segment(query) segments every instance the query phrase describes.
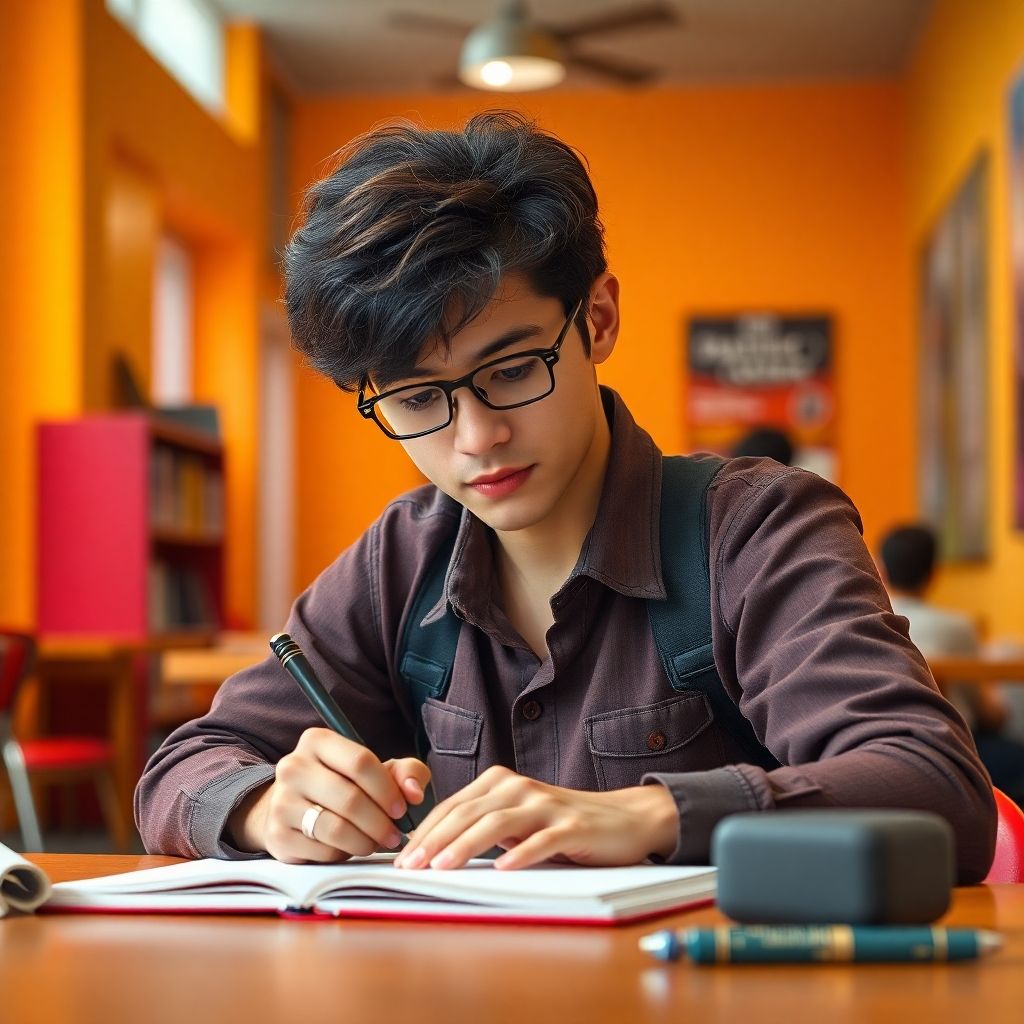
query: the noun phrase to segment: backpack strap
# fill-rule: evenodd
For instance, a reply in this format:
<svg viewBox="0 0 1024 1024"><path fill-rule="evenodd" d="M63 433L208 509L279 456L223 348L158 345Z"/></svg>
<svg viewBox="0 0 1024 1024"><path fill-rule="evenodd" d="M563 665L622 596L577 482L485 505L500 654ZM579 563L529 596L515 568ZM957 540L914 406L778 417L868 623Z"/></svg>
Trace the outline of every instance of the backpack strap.
<svg viewBox="0 0 1024 1024"><path fill-rule="evenodd" d="M442 699L450 685L461 622L449 605L442 617L430 625L422 626L421 621L443 596L446 575L457 537L457 528L442 544L431 561L419 587L405 626L400 649L399 672L405 682L417 725L415 738L417 755L425 759L429 746L423 724L422 708L427 698Z"/></svg>
<svg viewBox="0 0 1024 1024"><path fill-rule="evenodd" d="M706 496L709 486L725 462L714 456L687 457L669 456L663 458L660 541L663 576L667 592L667 601L647 600L649 618L665 671L673 688L678 691L697 690L704 694L719 725L739 743L749 762L771 771L781 763L762 745L753 728L724 689L715 664L712 641L709 554L709 531Z"/></svg>

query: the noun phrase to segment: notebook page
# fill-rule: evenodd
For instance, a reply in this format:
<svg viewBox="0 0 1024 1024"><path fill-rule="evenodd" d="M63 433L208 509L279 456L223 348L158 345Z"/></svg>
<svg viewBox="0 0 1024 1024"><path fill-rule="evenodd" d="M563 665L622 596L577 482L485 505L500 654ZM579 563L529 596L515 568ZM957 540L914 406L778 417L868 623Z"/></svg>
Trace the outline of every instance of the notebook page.
<svg viewBox="0 0 1024 1024"><path fill-rule="evenodd" d="M32 911L42 904L50 895L51 885L44 872L5 845L0 842L0 918L6 916L11 910Z"/></svg>

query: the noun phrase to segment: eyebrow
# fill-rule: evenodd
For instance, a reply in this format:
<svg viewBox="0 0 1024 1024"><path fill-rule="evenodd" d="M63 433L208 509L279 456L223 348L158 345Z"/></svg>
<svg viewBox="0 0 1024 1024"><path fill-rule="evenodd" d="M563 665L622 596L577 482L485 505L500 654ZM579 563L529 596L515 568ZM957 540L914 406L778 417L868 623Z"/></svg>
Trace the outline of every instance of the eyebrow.
<svg viewBox="0 0 1024 1024"><path fill-rule="evenodd" d="M530 324L510 329L486 345L476 353L472 360L474 365L487 360L491 356L519 342L543 335L546 329L540 325ZM402 374L401 380L428 379L440 379L438 375L441 371L430 369L414 367Z"/></svg>

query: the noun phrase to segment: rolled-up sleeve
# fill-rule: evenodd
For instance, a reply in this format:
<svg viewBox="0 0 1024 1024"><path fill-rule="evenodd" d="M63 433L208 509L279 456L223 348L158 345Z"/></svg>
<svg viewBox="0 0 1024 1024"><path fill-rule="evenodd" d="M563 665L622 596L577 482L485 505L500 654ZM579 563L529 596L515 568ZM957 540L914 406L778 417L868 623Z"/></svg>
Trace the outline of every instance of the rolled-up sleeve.
<svg viewBox="0 0 1024 1024"><path fill-rule="evenodd" d="M224 830L229 816L248 793L274 778L276 762L293 750L304 729L323 725L306 698L269 650L264 662L231 676L220 687L208 714L175 730L149 760L135 793L135 818L147 851L189 857L245 858L258 855L242 853L228 842ZM378 588L379 531L376 525L342 555L296 600L285 628L304 651L319 678L338 701L368 744L383 759L410 751L412 745L408 717L398 706L381 635Z"/></svg>
<svg viewBox="0 0 1024 1024"><path fill-rule="evenodd" d="M737 459L732 472L724 472L711 501L710 561L715 661L725 687L764 744L784 767L769 771L743 763L700 773L659 776L645 780L667 785L681 810L677 861L707 861L712 828L725 816L738 811L806 807L900 808L931 811L944 817L954 829L960 883L980 882L989 869L994 851L996 816L991 784L962 718L938 691L925 662L908 637L906 620L894 614L863 540L859 515L843 492L814 474L795 469L742 469Z"/></svg>

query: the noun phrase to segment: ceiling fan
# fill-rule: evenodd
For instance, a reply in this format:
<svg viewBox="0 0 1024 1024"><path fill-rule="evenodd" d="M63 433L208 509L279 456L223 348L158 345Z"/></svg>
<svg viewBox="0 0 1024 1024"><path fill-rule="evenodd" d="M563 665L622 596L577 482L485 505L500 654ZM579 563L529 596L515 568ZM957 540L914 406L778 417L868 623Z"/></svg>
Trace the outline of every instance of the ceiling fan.
<svg viewBox="0 0 1024 1024"><path fill-rule="evenodd" d="M392 27L460 35L464 37L458 69L458 81L475 88L510 91L536 90L556 85L563 79L569 66L601 75L620 85L640 85L658 76L657 69L586 55L575 49L576 42L590 37L644 26L681 24L679 14L665 3L654 3L612 11L558 25L549 24L532 19L523 0L513 0L504 4L494 18L478 25L454 21L444 17L414 12L393 12L389 19Z"/></svg>

